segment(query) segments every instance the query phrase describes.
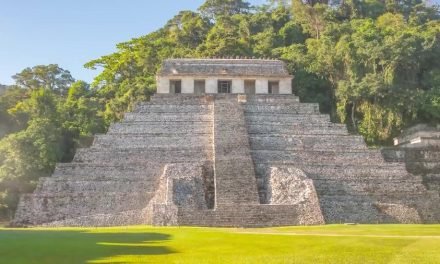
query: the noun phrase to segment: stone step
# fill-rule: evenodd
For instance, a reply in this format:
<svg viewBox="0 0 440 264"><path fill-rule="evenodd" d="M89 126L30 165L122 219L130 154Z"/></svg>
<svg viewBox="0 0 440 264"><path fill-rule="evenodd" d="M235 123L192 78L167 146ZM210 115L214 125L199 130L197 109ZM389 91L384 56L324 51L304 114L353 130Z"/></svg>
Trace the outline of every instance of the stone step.
<svg viewBox="0 0 440 264"><path fill-rule="evenodd" d="M196 120L177 120L169 121L165 120L145 121L130 121L124 120L119 122L116 124L129 125L140 125L142 124L146 126L156 126L160 125L165 126L170 125L184 127L189 127L187 126L194 127L198 127L198 126L202 127L210 125L212 126L213 122L213 120L202 120L204 121Z"/></svg>
<svg viewBox="0 0 440 264"><path fill-rule="evenodd" d="M382 151L386 159L390 161L402 161L419 162L417 161L424 162L440 162L440 149L431 149L409 148L383 148Z"/></svg>
<svg viewBox="0 0 440 264"><path fill-rule="evenodd" d="M306 163L293 163L290 165L276 164L278 163L268 164L260 163L255 165L257 174L262 176L265 175L270 167L277 167L284 168L293 167L298 168L305 172L310 179L317 180L339 180L343 181L348 180L361 180L382 181L384 182L390 180L418 180L420 177L409 174L406 170L404 164L400 163L371 164L345 165L326 164Z"/></svg>
<svg viewBox="0 0 440 264"><path fill-rule="evenodd" d="M111 134L95 136L94 142L92 148L140 148L153 149L157 148L170 149L186 148L195 147L200 148L204 147L208 148L212 146L213 141L211 135L202 135L198 134L192 135L181 135L159 136L148 134L124 134Z"/></svg>
<svg viewBox="0 0 440 264"><path fill-rule="evenodd" d="M149 102L141 103L139 104L160 105L212 105L213 103L212 99L208 97L204 96L205 97L196 97L190 98L192 97L180 98L176 99L168 98L160 98L152 97L150 101Z"/></svg>
<svg viewBox="0 0 440 264"><path fill-rule="evenodd" d="M440 174L430 174L423 176L424 182L428 189L433 191L437 191L440 195Z"/></svg>
<svg viewBox="0 0 440 264"><path fill-rule="evenodd" d="M378 197L368 197L364 195L353 196L339 195L320 195L320 203L324 215L330 215L333 217L326 219L330 223L336 223L341 220L341 215L346 215L355 220L349 222L368 223L375 223L368 212L368 208L363 208L362 205L369 205L376 210L378 215L381 217L378 222L387 223L385 222L394 223L398 222L405 223L438 223L438 216L439 209L438 205L440 202L438 195L433 192L426 191L422 193L409 194L385 195ZM387 212L383 210L390 205L398 207ZM353 218L358 215L358 220Z"/></svg>
<svg viewBox="0 0 440 264"><path fill-rule="evenodd" d="M199 226L218 227L245 227L282 226L303 225L304 217L301 206L297 205L264 205L242 204L225 204L217 207L213 210L203 210L197 211L179 208L179 225ZM309 224L323 224L322 219L310 219Z"/></svg>
<svg viewBox="0 0 440 264"><path fill-rule="evenodd" d="M76 182L74 181L95 182L115 181L138 182L136 181L143 182L155 182L162 172L160 169L155 171L151 170L143 174L123 173L117 176L101 175L98 176L92 173L80 175L66 174L54 176L50 177L51 181L60 182L67 181L71 181ZM39 178L43 181L45 178Z"/></svg>
<svg viewBox="0 0 440 264"><path fill-rule="evenodd" d="M348 196L341 196L344 198L339 201L333 199L335 196L320 198L321 210L324 216L326 224L356 223L364 224L379 223L399 223L398 220L379 212L378 208L373 205L375 201L367 199L364 197L359 198Z"/></svg>
<svg viewBox="0 0 440 264"><path fill-rule="evenodd" d="M278 121L273 121L268 119L266 120L254 121L250 120L246 120L246 123L249 127L250 125L255 126L275 127L278 126L293 126L297 127L306 126L346 126L343 124L333 123L329 121L319 120L309 121L311 120L305 119Z"/></svg>
<svg viewBox="0 0 440 264"><path fill-rule="evenodd" d="M205 100L181 100L177 101L167 100L153 100L151 101L138 104L141 105L172 105L185 106L189 105L189 106L193 105L195 106L208 105L212 105L212 102L209 102Z"/></svg>
<svg viewBox="0 0 440 264"><path fill-rule="evenodd" d="M99 214L77 217L70 218L66 219L43 224L43 227L75 227L109 227L120 226L141 225L145 225L147 224L143 210L133 210L129 211L119 212L107 214Z"/></svg>
<svg viewBox="0 0 440 264"><path fill-rule="evenodd" d="M405 164L406 164L408 169L411 172L418 174L423 173L435 173L440 172L440 162L438 161L406 161Z"/></svg>
<svg viewBox="0 0 440 264"><path fill-rule="evenodd" d="M244 103L242 103L248 106L258 106L271 107L269 108L276 107L283 107L298 106L303 105L316 104L314 103L301 103L298 101L293 100L269 101L271 100L253 101L252 100Z"/></svg>
<svg viewBox="0 0 440 264"><path fill-rule="evenodd" d="M213 97L210 95L204 95L184 94L172 94L174 95L166 94L156 94L150 97L150 102L153 102L176 103L176 104L180 103L191 102L195 102L212 103Z"/></svg>
<svg viewBox="0 0 440 264"><path fill-rule="evenodd" d="M255 150L251 152L255 163L270 163L274 162L290 164L295 163L302 163L306 162L322 164L363 164L367 162L374 164L384 164L385 162L380 152L372 150L354 150L348 149L344 151L331 151L333 150L321 151L304 150L296 151L282 151L260 150Z"/></svg>
<svg viewBox="0 0 440 264"><path fill-rule="evenodd" d="M311 123L326 123L330 122L330 116L323 114L293 114L295 115L283 113L272 114L262 113L245 113L245 119L247 123L254 123L252 122L259 123L271 122L290 123L302 123L306 122Z"/></svg>
<svg viewBox="0 0 440 264"><path fill-rule="evenodd" d="M126 113L124 116L124 121L131 122L131 121L136 122L213 122L213 115L208 113L209 114L204 114L190 115L187 113L130 113Z"/></svg>
<svg viewBox="0 0 440 264"><path fill-rule="evenodd" d="M326 201L330 199L335 202L360 201L369 201L372 203L380 202L389 203L406 203L411 204L415 202L427 202L429 198L438 199L438 195L431 191L426 190L426 188L419 192L415 192L411 194L395 192L395 193L390 192L390 194L388 195L377 196L377 197L363 193L358 193L354 192L350 194L344 193L338 194L334 193L334 194L321 193L318 195L320 200Z"/></svg>
<svg viewBox="0 0 440 264"><path fill-rule="evenodd" d="M154 195L154 193L142 192L105 192L101 193L93 192L80 192L73 194L30 194L22 196L16 215L20 222L30 225L39 225L45 223L72 218L72 216L78 217L99 214L103 214L143 209L148 205L148 203Z"/></svg>
<svg viewBox="0 0 440 264"><path fill-rule="evenodd" d="M270 126L263 124L257 124L248 124L247 128L250 135L251 134L281 134L304 135L349 135L349 134L345 125L328 123L330 124L309 124L299 125L279 124Z"/></svg>
<svg viewBox="0 0 440 264"><path fill-rule="evenodd" d="M154 122L144 123L140 122L130 123L125 122L123 123L116 123L111 125L108 133L116 134L114 133L137 134L141 133L148 134L211 134L213 129L213 125L208 123L202 125L198 124L186 124L181 122L179 123L168 123Z"/></svg>
<svg viewBox="0 0 440 264"><path fill-rule="evenodd" d="M90 148L88 149L79 149L73 160L75 162L96 163L100 164L103 163L126 164L146 162L176 163L183 162L195 162L207 160L212 160L212 149L205 149L195 148L183 150L147 150L143 148L135 149L136 148L126 149L98 149Z"/></svg>
<svg viewBox="0 0 440 264"><path fill-rule="evenodd" d="M247 104L258 103L296 103L300 102L299 97L295 96L275 95L259 96L261 95L252 96L254 95L246 95L246 102Z"/></svg>
<svg viewBox="0 0 440 264"><path fill-rule="evenodd" d="M340 150L348 148L355 149L367 149L367 146L364 141L363 137L359 136L333 135L295 135L279 134L263 135L253 134L249 136L251 149L256 150L321 150L336 149Z"/></svg>
<svg viewBox="0 0 440 264"><path fill-rule="evenodd" d="M186 132L186 134L183 130L181 133L176 133L173 131L163 131L165 132L150 133L146 132L146 133L141 132L137 133L122 133L110 132L106 134L111 135L116 135L114 136L123 135L127 135L127 137L129 137L133 135L140 135L152 137L168 137L179 136L183 138L189 138L192 136L204 136L209 137L213 134L211 133L196 133Z"/></svg>
<svg viewBox="0 0 440 264"><path fill-rule="evenodd" d="M163 169L164 164L159 162L153 163L141 163L137 164L133 163L125 165L106 164L88 163L77 163L73 162L71 163L58 163L56 167L52 176L53 179L58 177L62 178L67 177L71 177L81 179L88 179L86 178L94 179L119 178L142 178L157 174Z"/></svg>
<svg viewBox="0 0 440 264"><path fill-rule="evenodd" d="M179 113L202 114L209 114L213 111L213 106L211 105L177 105L173 104L167 105L166 104L162 105L156 104L158 105L152 105L145 103L146 104L141 104L137 105L133 112L138 113Z"/></svg>
<svg viewBox="0 0 440 264"><path fill-rule="evenodd" d="M136 178L119 178L94 180L88 179L89 180L76 179L72 177L67 178L55 177L54 178L50 177L40 178L39 183L36 188L34 194L54 194L58 193L66 194L96 192L148 192L154 192L159 180L159 175L156 179Z"/></svg>
<svg viewBox="0 0 440 264"><path fill-rule="evenodd" d="M233 100L238 100L238 98L244 99L248 102L261 102L266 103L275 102L299 102L299 97L292 95L268 95L261 94L257 95L231 94L226 95L224 94L197 95L189 94L180 94L176 95L164 94L156 94L151 97L151 102L172 102L177 103L189 101L195 102L199 101L204 102L211 102L215 99L225 98L229 98Z"/></svg>
<svg viewBox="0 0 440 264"><path fill-rule="evenodd" d="M228 100L215 100L214 140L215 162L214 164L215 168L215 190L216 194L215 199L216 204L231 203L237 204L244 203L259 203L258 192L255 177L254 165L250 153L249 139L244 118L244 114L242 106L236 101Z"/></svg>
<svg viewBox="0 0 440 264"><path fill-rule="evenodd" d="M306 103L300 103L302 104L292 105L281 106L275 105L244 105L243 107L246 114L249 113L270 113L275 115L278 114L293 114L291 115L300 114L319 114L319 106L318 104Z"/></svg>
<svg viewBox="0 0 440 264"><path fill-rule="evenodd" d="M187 94L183 93L177 94L157 93L156 93L151 96L152 99L167 99L176 100L188 98L204 98L208 96L208 97L211 95L203 94Z"/></svg>
<svg viewBox="0 0 440 264"><path fill-rule="evenodd" d="M404 198L408 196L417 195L417 194L422 195L427 191L420 179L414 179L410 180L406 179L391 180L387 180L385 186L383 180L355 180L326 180L328 179L318 180L314 179L313 181L318 194L329 195L364 195L373 197L374 196L395 196Z"/></svg>

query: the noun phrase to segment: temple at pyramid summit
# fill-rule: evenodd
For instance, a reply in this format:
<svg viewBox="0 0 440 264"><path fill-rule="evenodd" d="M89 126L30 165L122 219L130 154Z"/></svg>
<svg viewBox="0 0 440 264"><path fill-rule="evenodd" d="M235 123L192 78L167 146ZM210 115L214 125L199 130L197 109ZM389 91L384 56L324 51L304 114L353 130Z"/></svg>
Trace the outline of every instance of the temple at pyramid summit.
<svg viewBox="0 0 440 264"><path fill-rule="evenodd" d="M239 59L231 60L220 59L216 60L200 59L171 59L165 60L157 77L158 86L157 91L158 94L193 94L197 95L210 94L217 94L221 93L226 94L292 94L292 77L288 72L283 62L275 60L243 60Z"/></svg>
<svg viewBox="0 0 440 264"><path fill-rule="evenodd" d="M282 61L259 59L167 59L157 74L157 92L149 102L140 103L118 123L112 124L106 134L96 135L91 148L79 149L71 163L58 164L51 178L41 178L34 192L21 197L13 224L17 226L87 226L158 225L232 227L254 227L327 224L336 223L440 223L440 204L439 191L427 188L421 176L409 173L404 162L386 160L380 150L368 148L361 136L348 133L346 125L331 123L329 115L320 113L318 103L302 103L292 92L292 77Z"/></svg>

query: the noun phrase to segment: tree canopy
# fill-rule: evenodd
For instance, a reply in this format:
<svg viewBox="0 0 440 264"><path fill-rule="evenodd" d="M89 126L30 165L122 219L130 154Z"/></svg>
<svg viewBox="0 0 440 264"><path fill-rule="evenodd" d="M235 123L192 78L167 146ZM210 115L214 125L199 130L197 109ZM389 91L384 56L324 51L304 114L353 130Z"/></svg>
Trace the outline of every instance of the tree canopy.
<svg viewBox="0 0 440 264"><path fill-rule="evenodd" d="M11 217L18 201L20 194L32 191L40 177L49 176L52 172L56 163L62 161L66 162L71 160L77 147L83 144L94 134L104 132L106 127L101 113L104 111L104 101L97 97L96 91L90 89L87 83L79 81L66 86L67 95L59 93L57 89L50 89L43 82L41 87L23 88L18 84L10 88L0 97L0 217ZM37 84L41 77L27 76L26 83ZM52 83L64 83L65 76L55 75ZM58 72L68 72L60 68ZM38 66L42 68L51 68L48 66Z"/></svg>
<svg viewBox="0 0 440 264"><path fill-rule="evenodd" d="M242 14L249 13L251 6L248 2L241 0L206 0L205 2L199 9L202 15L211 18L216 18L222 16L230 16L238 14Z"/></svg>
<svg viewBox="0 0 440 264"><path fill-rule="evenodd" d="M18 73L12 77L15 81L17 86L24 88L31 89L36 89L43 88L55 91L62 93L66 92L68 88L74 81L74 80L69 71L65 70L61 68L56 64L52 64L48 65L38 65L31 68L27 68Z"/></svg>

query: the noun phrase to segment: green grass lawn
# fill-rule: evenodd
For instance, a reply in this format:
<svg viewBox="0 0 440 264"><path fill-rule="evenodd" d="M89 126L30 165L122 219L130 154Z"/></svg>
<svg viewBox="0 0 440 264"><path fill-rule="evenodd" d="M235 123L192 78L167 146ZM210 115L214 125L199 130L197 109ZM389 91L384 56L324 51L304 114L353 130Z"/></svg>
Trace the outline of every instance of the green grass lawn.
<svg viewBox="0 0 440 264"><path fill-rule="evenodd" d="M440 225L328 225L328 226L251 229L231 229L174 227L168 228L146 227L89 228L81 229L72 228L54 229L0 229L0 263L10 264L17 263L54 263L58 264L77 263L262 263L351 263L440 263Z"/></svg>

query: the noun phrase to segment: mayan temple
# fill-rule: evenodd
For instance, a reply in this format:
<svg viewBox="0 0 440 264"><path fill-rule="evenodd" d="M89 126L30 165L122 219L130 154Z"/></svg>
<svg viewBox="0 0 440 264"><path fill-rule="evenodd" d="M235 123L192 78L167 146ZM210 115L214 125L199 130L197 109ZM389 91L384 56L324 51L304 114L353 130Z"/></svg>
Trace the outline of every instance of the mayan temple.
<svg viewBox="0 0 440 264"><path fill-rule="evenodd" d="M96 136L91 148L79 149L71 163L57 165L52 177L42 178L33 194L24 195L20 201L13 224L19 226L111 226L144 224L161 225L247 227L326 224L335 223L438 223L440 219L440 200L438 191L425 188L422 177L408 173L404 162L385 160L379 149L369 149L361 136L349 134L345 125L332 123L328 115L320 113L318 104L302 103L292 92L292 78L283 62L277 60L249 59L169 59L164 61L157 77L157 94L151 97L151 101L140 104L120 122L110 126L107 134Z"/></svg>

